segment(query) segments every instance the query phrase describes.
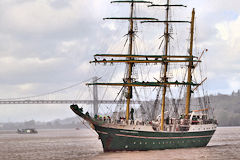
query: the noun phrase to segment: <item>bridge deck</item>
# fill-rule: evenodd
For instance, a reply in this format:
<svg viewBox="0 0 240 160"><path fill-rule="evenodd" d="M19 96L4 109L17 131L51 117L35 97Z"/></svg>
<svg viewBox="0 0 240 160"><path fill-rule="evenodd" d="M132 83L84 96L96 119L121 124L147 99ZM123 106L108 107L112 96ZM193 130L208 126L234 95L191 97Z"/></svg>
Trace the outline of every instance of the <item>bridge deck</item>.
<svg viewBox="0 0 240 160"><path fill-rule="evenodd" d="M92 104L96 101L92 100L2 100L1 102L0 100L0 105L3 104ZM100 104L109 104L124 103L122 104L126 103L125 101L121 102L112 100L98 100L97 103ZM149 102L150 103L154 101L132 101L132 104L140 104L145 102Z"/></svg>

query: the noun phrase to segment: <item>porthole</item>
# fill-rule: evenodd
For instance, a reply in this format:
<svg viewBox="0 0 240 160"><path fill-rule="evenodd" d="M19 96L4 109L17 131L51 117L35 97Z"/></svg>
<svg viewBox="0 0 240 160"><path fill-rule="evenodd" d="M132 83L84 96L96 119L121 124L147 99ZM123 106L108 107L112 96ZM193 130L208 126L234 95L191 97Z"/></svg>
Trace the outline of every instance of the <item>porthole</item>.
<svg viewBox="0 0 240 160"><path fill-rule="evenodd" d="M136 144L136 142L133 143Z"/></svg>

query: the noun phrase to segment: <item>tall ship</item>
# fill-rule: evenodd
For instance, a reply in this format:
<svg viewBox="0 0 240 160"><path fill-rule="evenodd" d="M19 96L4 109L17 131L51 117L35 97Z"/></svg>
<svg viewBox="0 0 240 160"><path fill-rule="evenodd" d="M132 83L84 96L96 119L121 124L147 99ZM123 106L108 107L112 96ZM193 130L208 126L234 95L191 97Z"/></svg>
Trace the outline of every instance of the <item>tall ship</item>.
<svg viewBox="0 0 240 160"><path fill-rule="evenodd" d="M114 112L107 116L99 116L97 112L91 115L88 112L84 113L83 109L76 104L71 105L70 108L79 116L88 122L92 128L96 131L102 143L105 152L114 151L133 151L154 150L199 147L203 147L207 145L212 137L217 127L217 122L214 118L208 97L203 90L203 95L194 98L193 96L202 86L206 79L195 75L202 73L195 70L200 66L202 55L208 50L206 49L198 55L194 55L195 12L193 8L190 21L174 20L171 14L174 8L187 6L179 4L172 4L170 0L166 0L163 4L154 4L150 1L138 0L121 0L110 2L130 5L130 17L113 17L104 19L125 21L129 22L126 45L127 49L126 53L112 54L96 54L90 63L101 64L112 66L116 63L126 64L124 76L120 82L112 82L100 83L96 81L86 84L94 87L98 85L119 87L119 103L116 107ZM137 36L137 24L148 27L146 23L153 25L162 24L163 35L160 37L161 41L158 52L154 54L137 54L135 45ZM173 27L176 24L183 24L189 28L189 37L187 44L187 50L179 52L171 49L174 40ZM165 13L158 18L140 17L136 15L136 7L140 5L146 5L149 10L158 8ZM137 69L140 65L148 67L152 65L158 67L158 69L149 69L149 71L157 75L149 79L139 78ZM140 98L144 88L150 88L149 101L144 101ZM149 75L149 73L142 73L142 75ZM174 97L169 95L178 95ZM138 100L138 105L135 104Z"/></svg>

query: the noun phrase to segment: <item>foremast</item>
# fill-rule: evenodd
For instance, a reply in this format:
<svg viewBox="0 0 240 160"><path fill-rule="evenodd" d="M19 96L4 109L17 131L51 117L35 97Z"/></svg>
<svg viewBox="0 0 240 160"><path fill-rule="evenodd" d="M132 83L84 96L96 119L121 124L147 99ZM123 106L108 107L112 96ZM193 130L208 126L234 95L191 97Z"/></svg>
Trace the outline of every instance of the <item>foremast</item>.
<svg viewBox="0 0 240 160"><path fill-rule="evenodd" d="M139 0L123 0L121 1L113 1L110 3L130 3L130 17L124 17L126 18L121 17L115 18L105 18L108 19L129 20L129 29L128 34L129 38L129 42L128 55L131 57L126 57L126 59L130 61L127 62L127 67L128 69L126 77L123 81L127 81L127 83L131 84L133 81L132 77L133 67L134 62L130 62L133 58L130 56L133 55L133 45L135 33L134 29L133 28L135 19L136 20L154 20L154 18L138 17L134 17L134 7L135 3L153 3L149 1ZM132 94L132 86L127 86L127 93L126 98L127 102L126 111L126 120L129 120L130 102L131 104Z"/></svg>

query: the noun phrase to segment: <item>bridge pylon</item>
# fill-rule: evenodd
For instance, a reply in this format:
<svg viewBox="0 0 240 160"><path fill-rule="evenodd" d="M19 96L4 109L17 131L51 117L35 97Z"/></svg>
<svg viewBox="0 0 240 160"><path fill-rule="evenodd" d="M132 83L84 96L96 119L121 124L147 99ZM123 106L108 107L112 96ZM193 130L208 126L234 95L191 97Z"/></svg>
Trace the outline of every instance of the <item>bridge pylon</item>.
<svg viewBox="0 0 240 160"><path fill-rule="evenodd" d="M98 108L99 104L98 99L98 90L97 85L93 85L93 112L94 116L98 114ZM94 78L93 76L93 83L97 83L98 79L99 78L95 76Z"/></svg>

